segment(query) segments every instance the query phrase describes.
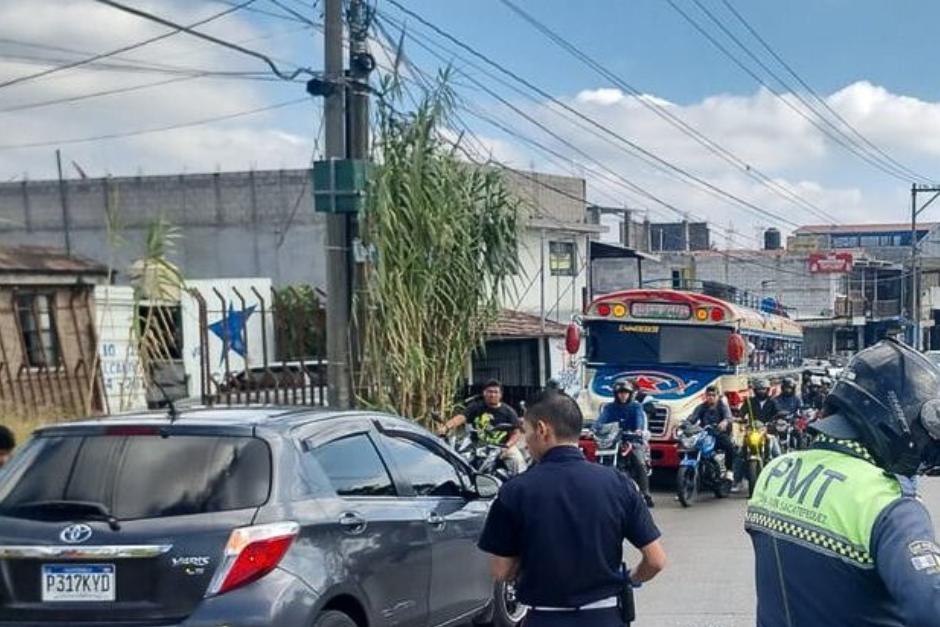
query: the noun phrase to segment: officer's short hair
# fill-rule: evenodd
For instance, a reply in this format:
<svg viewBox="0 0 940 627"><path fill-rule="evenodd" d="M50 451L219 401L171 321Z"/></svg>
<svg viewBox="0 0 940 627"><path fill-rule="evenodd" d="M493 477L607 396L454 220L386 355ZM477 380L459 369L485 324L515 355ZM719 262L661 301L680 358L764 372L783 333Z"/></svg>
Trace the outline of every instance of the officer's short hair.
<svg viewBox="0 0 940 627"><path fill-rule="evenodd" d="M540 420L550 424L559 440L576 440L579 436L583 427L583 415L577 403L568 395L560 391L549 390L537 397L526 409L524 419L534 425Z"/></svg>
<svg viewBox="0 0 940 627"><path fill-rule="evenodd" d="M15 447L15 437L12 431L8 428L0 424L0 451L12 451Z"/></svg>

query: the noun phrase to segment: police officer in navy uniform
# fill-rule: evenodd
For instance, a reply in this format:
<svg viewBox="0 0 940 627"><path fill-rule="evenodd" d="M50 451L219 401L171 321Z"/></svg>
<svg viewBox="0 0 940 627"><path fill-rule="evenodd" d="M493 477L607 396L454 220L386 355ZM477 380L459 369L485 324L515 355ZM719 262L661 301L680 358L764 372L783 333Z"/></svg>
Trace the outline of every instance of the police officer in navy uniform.
<svg viewBox="0 0 940 627"><path fill-rule="evenodd" d="M835 385L824 406L824 419L813 426L819 433L812 448L774 459L762 473L748 508L746 527L751 536L756 556L757 618L759 627L935 627L940 625L940 551L928 512L917 496L912 476L940 465L940 372L925 356L898 342L889 339L858 353Z"/></svg>
<svg viewBox="0 0 940 627"><path fill-rule="evenodd" d="M653 578L666 564L658 530L635 484L616 469L586 462L577 445L583 421L579 406L564 393L547 392L527 408L523 421L526 444L538 463L527 472L506 482L492 506L478 546L491 555L493 576L500 581L516 581L517 601L530 607L526 625L530 627L558 627L577 626L610 627L624 625L618 610L618 596L626 584L637 587ZM643 558L635 568L627 572L622 565L624 538L640 550Z"/></svg>

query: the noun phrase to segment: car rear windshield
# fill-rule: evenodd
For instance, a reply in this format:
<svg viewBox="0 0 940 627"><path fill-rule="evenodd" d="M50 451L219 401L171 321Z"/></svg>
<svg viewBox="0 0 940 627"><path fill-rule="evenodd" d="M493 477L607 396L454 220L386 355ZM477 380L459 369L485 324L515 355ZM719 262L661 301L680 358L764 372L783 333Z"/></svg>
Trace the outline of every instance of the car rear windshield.
<svg viewBox="0 0 940 627"><path fill-rule="evenodd" d="M30 505L58 501L103 504L117 519L126 520L218 512L261 506L267 499L271 481L271 452L265 441L251 437L188 435L80 435L36 438L22 451L7 472L0 473L0 516L30 511Z"/></svg>

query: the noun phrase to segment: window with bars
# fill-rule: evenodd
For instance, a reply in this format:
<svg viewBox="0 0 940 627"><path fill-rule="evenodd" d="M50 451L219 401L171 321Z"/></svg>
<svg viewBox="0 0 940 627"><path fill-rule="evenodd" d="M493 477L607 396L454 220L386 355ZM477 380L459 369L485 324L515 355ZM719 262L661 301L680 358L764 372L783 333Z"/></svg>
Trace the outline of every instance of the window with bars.
<svg viewBox="0 0 940 627"><path fill-rule="evenodd" d="M48 367L53 368L59 365L61 354L60 346L55 317L55 298L53 294L43 293L24 293L16 295L16 310L22 334L26 362L29 367Z"/></svg>
<svg viewBox="0 0 940 627"><path fill-rule="evenodd" d="M550 274L554 276L577 276L576 246L574 242L549 242L549 258Z"/></svg>

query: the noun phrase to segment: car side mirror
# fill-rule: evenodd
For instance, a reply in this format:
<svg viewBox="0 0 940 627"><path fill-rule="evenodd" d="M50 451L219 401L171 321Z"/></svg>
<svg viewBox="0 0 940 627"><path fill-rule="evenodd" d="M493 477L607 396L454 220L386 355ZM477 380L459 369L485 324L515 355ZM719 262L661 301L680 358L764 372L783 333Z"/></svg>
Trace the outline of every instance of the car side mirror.
<svg viewBox="0 0 940 627"><path fill-rule="evenodd" d="M475 487L478 496L483 499L491 499L496 497L499 491L501 485L499 481L493 477L488 475L481 474L475 476Z"/></svg>

